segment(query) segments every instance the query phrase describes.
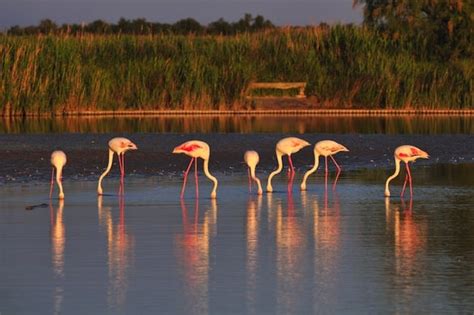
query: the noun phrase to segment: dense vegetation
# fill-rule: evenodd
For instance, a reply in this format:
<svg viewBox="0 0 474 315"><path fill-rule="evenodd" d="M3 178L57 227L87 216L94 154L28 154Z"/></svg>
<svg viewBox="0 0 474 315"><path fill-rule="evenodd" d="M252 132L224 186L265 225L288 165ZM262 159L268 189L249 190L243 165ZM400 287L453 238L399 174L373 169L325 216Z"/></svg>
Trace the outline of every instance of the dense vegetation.
<svg viewBox="0 0 474 315"><path fill-rule="evenodd" d="M456 58L472 58L474 54L474 1L470 0L389 0L353 0L355 5L363 5L364 17L364 24L392 40L406 43L417 56L427 59L436 59L446 60Z"/></svg>
<svg viewBox="0 0 474 315"><path fill-rule="evenodd" d="M317 27L295 28L273 28L254 33L245 32L230 36L189 34L185 35L161 33L157 35L96 35L86 34L72 35L66 32L58 35L0 36L0 110L4 115L46 113L61 113L68 111L114 109L223 109L248 108L244 95L250 81L308 81L306 93L316 103L323 107L356 108L472 108L474 104L474 63L472 57L472 42L467 42L464 49L457 46L454 54L433 53L434 47L415 44L411 36L394 35L370 25L358 27L338 25L330 27L324 25Z"/></svg>

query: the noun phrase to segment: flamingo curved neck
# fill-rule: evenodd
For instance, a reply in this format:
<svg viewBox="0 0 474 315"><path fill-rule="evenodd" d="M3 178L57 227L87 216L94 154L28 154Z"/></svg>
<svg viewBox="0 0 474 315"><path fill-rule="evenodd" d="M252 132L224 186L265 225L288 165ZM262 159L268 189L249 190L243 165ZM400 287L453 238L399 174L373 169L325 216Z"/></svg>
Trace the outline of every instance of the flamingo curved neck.
<svg viewBox="0 0 474 315"><path fill-rule="evenodd" d="M261 183L259 179L259 178L256 177L255 170L255 166L251 166L253 167L250 167L250 171L251 177L257 184L258 188L258 194L261 195L263 191L262 190Z"/></svg>
<svg viewBox="0 0 474 315"><path fill-rule="evenodd" d="M306 182L309 176L315 172L316 172L317 169L319 165L319 160L320 154L315 151L314 152L314 164L312 168L306 172L304 176L300 187L302 191L303 190L306 190Z"/></svg>
<svg viewBox="0 0 474 315"><path fill-rule="evenodd" d="M396 156L395 158L395 171L393 175L388 178L387 178L385 186L385 196L388 197L390 196L389 184L391 180L392 180L396 177L397 177L400 171L400 158L399 160Z"/></svg>
<svg viewBox="0 0 474 315"><path fill-rule="evenodd" d="M218 181L209 171L208 164L209 166L209 159L204 159L204 163L203 167L205 175L214 183L213 189L211 193L211 198L216 198L217 189L218 185Z"/></svg>
<svg viewBox="0 0 474 315"><path fill-rule="evenodd" d="M267 192L272 192L273 190L273 188L271 184L272 178L277 174L281 172L283 167L282 158L282 153L281 153L278 151L276 151L276 155L278 164L278 168L269 175L267 183Z"/></svg>
<svg viewBox="0 0 474 315"><path fill-rule="evenodd" d="M59 189L59 199L63 199L64 197L64 195L62 183L61 177L62 179L62 170L63 166L59 166L61 167L57 167L56 174L56 181L58 185Z"/></svg>
<svg viewBox="0 0 474 315"><path fill-rule="evenodd" d="M103 178L110 172L112 166L114 153L115 152L110 149L109 150L109 156L108 165L106 169L99 178L97 191L98 195L102 195L103 194L102 183Z"/></svg>

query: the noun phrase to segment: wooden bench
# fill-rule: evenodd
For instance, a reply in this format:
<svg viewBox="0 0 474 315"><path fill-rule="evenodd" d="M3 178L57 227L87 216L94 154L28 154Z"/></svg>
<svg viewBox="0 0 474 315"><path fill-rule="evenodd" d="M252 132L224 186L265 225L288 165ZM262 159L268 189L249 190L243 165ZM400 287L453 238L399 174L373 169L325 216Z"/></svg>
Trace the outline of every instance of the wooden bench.
<svg viewBox="0 0 474 315"><path fill-rule="evenodd" d="M306 86L306 82L254 82L249 84L249 86L247 90L247 97L251 99L251 96L249 96L250 91L257 89L278 89L282 90L293 89L299 89L299 94L295 97L298 98L305 98L306 96L304 92L304 90Z"/></svg>

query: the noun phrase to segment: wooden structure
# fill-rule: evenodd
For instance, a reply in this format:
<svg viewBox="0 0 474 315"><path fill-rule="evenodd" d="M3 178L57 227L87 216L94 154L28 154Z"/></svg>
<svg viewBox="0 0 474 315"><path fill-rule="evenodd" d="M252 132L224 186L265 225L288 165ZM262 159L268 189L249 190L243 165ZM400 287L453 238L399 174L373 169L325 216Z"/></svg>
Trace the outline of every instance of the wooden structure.
<svg viewBox="0 0 474 315"><path fill-rule="evenodd" d="M296 98L305 98L306 96L304 92L306 86L306 82L254 82L249 84L249 86L247 90L247 97L250 98L254 98L248 94L253 90L258 89L278 89L282 90L293 89L299 89L299 92Z"/></svg>

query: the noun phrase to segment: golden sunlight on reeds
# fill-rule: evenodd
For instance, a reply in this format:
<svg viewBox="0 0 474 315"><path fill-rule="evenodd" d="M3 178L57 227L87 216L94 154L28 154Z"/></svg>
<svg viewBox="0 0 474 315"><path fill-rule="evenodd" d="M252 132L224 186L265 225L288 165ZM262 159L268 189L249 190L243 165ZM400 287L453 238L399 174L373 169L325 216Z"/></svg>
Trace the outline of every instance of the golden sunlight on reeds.
<svg viewBox="0 0 474 315"><path fill-rule="evenodd" d="M326 108L410 108L472 108L474 102L472 62L463 60L440 62L417 60L406 46L399 45L366 28L337 25L322 31L316 27L297 30L279 29L252 34L242 34L228 37L167 35L147 36L70 36L60 35L38 36L0 36L0 111L4 116L46 113L50 115L71 112L110 110L197 110L250 109L253 105L244 98L249 84L256 81L273 82L307 82L305 94L311 98L316 106Z"/></svg>

